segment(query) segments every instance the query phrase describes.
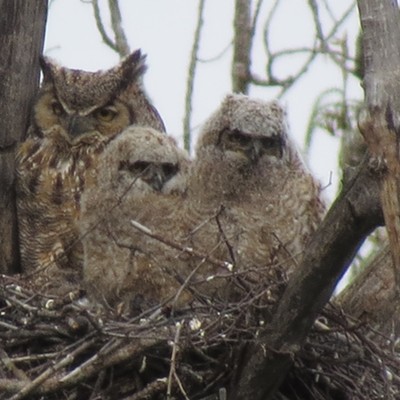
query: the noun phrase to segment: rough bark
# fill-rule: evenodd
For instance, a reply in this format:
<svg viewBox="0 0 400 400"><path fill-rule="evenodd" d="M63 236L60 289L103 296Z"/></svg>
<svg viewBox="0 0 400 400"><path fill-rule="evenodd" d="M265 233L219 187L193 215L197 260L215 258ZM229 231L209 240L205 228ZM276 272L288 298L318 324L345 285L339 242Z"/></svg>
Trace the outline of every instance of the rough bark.
<svg viewBox="0 0 400 400"><path fill-rule="evenodd" d="M370 151L386 170L382 178L382 188L381 192L382 206L390 243L377 254L366 268L342 294L337 301L345 312L371 325L374 329L391 336L397 337L400 330L398 315L400 311L400 200L400 173L399 150L400 116L400 71L398 67L400 59L400 29L399 12L397 2L372 0L358 2L363 31L362 46L364 81L366 100L366 111L360 123L360 128L366 140Z"/></svg>
<svg viewBox="0 0 400 400"><path fill-rule="evenodd" d="M271 398L278 388L292 364L293 354L299 351L317 315L329 299L338 281L349 265L366 236L377 226L383 222L379 196L379 176L366 159L355 176L342 191L307 247L303 260L291 277L271 323L260 336L260 342L248 349L240 374L234 398L242 400L251 398L254 400Z"/></svg>
<svg viewBox="0 0 400 400"><path fill-rule="evenodd" d="M367 143L370 153L387 168L382 180L382 189L381 194L383 210L392 254L397 295L399 295L400 283L400 161L399 153L400 117L400 71L398 67L400 59L400 22L397 1L383 0L359 0L358 5L363 33L362 42L363 46L365 102L366 110L360 123L360 129Z"/></svg>
<svg viewBox="0 0 400 400"><path fill-rule="evenodd" d="M0 47L2 51L0 55L0 191L0 273L12 273L18 271L17 227L16 220L14 184L14 155L17 143L21 138L26 130L28 122L31 103L39 80L39 71L38 56L42 51L47 11L47 0L28 1L24 0L0 0Z"/></svg>
<svg viewBox="0 0 400 400"><path fill-rule="evenodd" d="M347 315L350 315L356 319L369 324L374 330L386 334L389 338L393 333L394 337L398 337L400 330L400 322L398 317L400 309L400 303L396 298L396 288L394 276L393 263L389 246L388 244L376 254L366 268L360 274L340 295L336 301Z"/></svg>

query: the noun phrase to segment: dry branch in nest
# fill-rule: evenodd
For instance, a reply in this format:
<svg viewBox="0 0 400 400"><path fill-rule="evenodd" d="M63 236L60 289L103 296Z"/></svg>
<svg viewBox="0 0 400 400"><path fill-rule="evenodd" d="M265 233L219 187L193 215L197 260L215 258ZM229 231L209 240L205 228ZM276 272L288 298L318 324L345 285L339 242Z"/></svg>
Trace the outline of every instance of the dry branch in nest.
<svg viewBox="0 0 400 400"><path fill-rule="evenodd" d="M66 298L57 298L36 293L20 278L2 276L0 293L1 305L0 336L2 340L1 355L2 364L0 380L0 391L5 397L14 399L31 398L62 399L66 398L99 399L146 399L163 397L192 398L201 398L228 385L241 346L247 342L256 340L262 321L263 310L259 303L261 295L265 297L265 290L260 292L261 287L256 288L258 293L242 297L239 303L208 304L206 299L185 309L173 312L167 307L155 307L133 318L107 314L90 308L82 292L70 293ZM268 285L269 298L281 289L283 281L272 277Z"/></svg>
<svg viewBox="0 0 400 400"><path fill-rule="evenodd" d="M81 292L71 293L66 298L56 298L36 293L20 278L2 276L0 291L1 312L0 323L0 348L0 399L158 399L162 398L219 399L234 390L235 374L244 345L257 342L260 330L267 323L265 311L271 312L285 282L276 274L264 285L259 285L238 303L218 304L199 303L173 313L165 307L153 308L133 318L107 314L91 309ZM345 316L336 308L329 306L315 324L302 351L295 356L294 365L275 399L331 399L344 398L359 399L396 398L400 395L399 356L391 340ZM259 300L265 296L267 286L270 303L264 308Z"/></svg>

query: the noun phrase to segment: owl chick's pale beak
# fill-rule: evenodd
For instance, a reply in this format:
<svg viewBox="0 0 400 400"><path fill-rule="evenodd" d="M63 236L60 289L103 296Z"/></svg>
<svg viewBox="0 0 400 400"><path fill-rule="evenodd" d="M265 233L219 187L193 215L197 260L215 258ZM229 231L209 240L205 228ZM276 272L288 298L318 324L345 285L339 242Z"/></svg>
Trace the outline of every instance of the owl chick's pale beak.
<svg viewBox="0 0 400 400"><path fill-rule="evenodd" d="M148 182L154 190L159 191L161 191L167 179L162 169L161 169L157 166L152 165L150 168L150 171L148 171L148 175L149 177Z"/></svg>
<svg viewBox="0 0 400 400"><path fill-rule="evenodd" d="M282 151L283 141L279 138L261 138L252 140L251 144L246 150L246 154L252 163L256 163L265 155L269 155L277 158L281 158L283 150Z"/></svg>
<svg viewBox="0 0 400 400"><path fill-rule="evenodd" d="M252 163L257 163L260 158L263 154L264 152L264 148L260 140L254 140L251 142L251 146L246 150L246 154L249 159L250 159Z"/></svg>

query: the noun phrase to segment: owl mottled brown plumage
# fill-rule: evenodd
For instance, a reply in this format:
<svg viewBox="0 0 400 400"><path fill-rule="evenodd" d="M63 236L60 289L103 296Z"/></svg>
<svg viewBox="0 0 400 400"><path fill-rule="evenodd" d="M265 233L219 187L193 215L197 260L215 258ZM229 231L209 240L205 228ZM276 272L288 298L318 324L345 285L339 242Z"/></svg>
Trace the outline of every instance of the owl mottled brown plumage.
<svg viewBox="0 0 400 400"><path fill-rule="evenodd" d="M243 95L228 95L217 112L207 121L199 138L196 157L188 185L188 209L187 213L196 225L213 215L219 215L219 223L205 228L203 233L199 230L193 240L203 247L212 248L208 241L214 236L215 246L219 240L225 253L238 268L259 270L269 266L278 264L288 271L297 263L308 239L319 223L324 211L324 207L320 197L320 187L305 167L289 137L285 113L277 101L268 102L252 99Z"/></svg>
<svg viewBox="0 0 400 400"><path fill-rule="evenodd" d="M100 154L109 141L130 125L146 125L162 131L165 127L156 110L150 103L143 89L141 81L145 69L144 58L139 50L126 57L118 66L105 71L91 72L70 69L58 66L45 57L41 61L43 80L33 111L33 115L27 138L20 146L17 153L17 205L19 224L22 270L26 272L31 272L40 266L41 270L53 266L62 270L67 279L72 279L81 261L81 246L78 239L77 222L80 216L80 200L82 193L92 179L92 171Z"/></svg>
<svg viewBox="0 0 400 400"><path fill-rule="evenodd" d="M177 147L173 139L164 134L147 127L130 127L110 143L103 153L96 169L96 183L86 190L82 198L81 236L84 244L84 277L89 296L105 304L113 306L120 302L143 309L142 298L150 305L153 299L162 299L179 286L178 281L164 269L165 263L158 263L160 253L162 246L160 242L151 240L146 236L135 230L131 223L132 219L163 231L168 227L176 224L175 215L179 209L186 187L186 176L189 165L189 159L187 153ZM163 258L168 256L166 251Z"/></svg>

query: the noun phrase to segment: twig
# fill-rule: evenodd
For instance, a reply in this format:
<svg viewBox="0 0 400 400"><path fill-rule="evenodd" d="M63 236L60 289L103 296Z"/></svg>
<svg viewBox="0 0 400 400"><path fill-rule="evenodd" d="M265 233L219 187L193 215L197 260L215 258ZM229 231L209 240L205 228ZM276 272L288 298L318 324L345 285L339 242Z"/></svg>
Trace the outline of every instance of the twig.
<svg viewBox="0 0 400 400"><path fill-rule="evenodd" d="M231 261L235 266L236 262L233 248L228 239L223 228L219 217L221 212L222 212L224 208L221 204L221 207L219 211L215 217L216 222L218 227L218 229L224 241L231 259Z"/></svg>
<svg viewBox="0 0 400 400"><path fill-rule="evenodd" d="M25 372L18 368L14 365L15 360L10 359L8 355L4 350L3 348L0 348L0 359L4 366L10 370L15 376L17 378L28 383L30 382L30 381L29 377L25 374Z"/></svg>
<svg viewBox="0 0 400 400"><path fill-rule="evenodd" d="M211 263L212 264L225 270L231 271L235 267L230 263L225 261L221 261L214 258L208 255L205 255L197 251L190 247L183 246L178 243L164 237L153 232L147 227L132 219L131 222L132 226L148 236L161 242L175 249L196 257Z"/></svg>
<svg viewBox="0 0 400 400"><path fill-rule="evenodd" d="M183 320L179 322L175 323L176 329L174 340L172 344L172 353L170 363L170 368L169 375L167 381L167 399L171 399L173 378L176 368L176 355L178 350L178 346L180 334L184 320Z"/></svg>
<svg viewBox="0 0 400 400"><path fill-rule="evenodd" d="M165 390L167 386L166 379L158 379L149 384L143 389L133 395L123 399L121 400L146 400L154 398L156 394L160 394L161 393Z"/></svg>
<svg viewBox="0 0 400 400"><path fill-rule="evenodd" d="M99 7L98 0L92 0L91 3L92 3L96 25L103 41L103 42L113 50L117 52L118 52L116 45L111 39L106 32L102 21Z"/></svg>
<svg viewBox="0 0 400 400"><path fill-rule="evenodd" d="M70 364L74 361L76 356L91 346L96 342L96 338L92 338L92 339L84 343L53 366L52 366L47 369L35 379L27 385L9 400L20 400L24 398L33 393L35 389L47 380L53 375L63 368Z"/></svg>

